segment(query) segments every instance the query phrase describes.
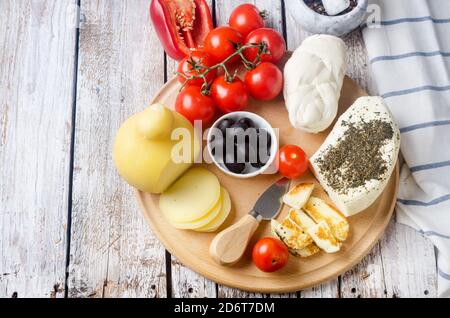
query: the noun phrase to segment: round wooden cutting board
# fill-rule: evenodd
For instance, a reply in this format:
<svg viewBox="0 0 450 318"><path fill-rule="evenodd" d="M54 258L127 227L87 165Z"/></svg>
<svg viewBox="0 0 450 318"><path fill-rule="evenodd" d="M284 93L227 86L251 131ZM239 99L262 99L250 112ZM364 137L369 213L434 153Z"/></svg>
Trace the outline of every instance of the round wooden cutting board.
<svg viewBox="0 0 450 318"><path fill-rule="evenodd" d="M263 221L254 236L241 261L232 267L226 267L216 264L209 255L209 245L216 233L207 234L175 229L165 220L158 207L159 195L152 195L137 191L137 196L143 211L153 231L171 253L186 266L220 284L252 292L273 293L298 291L334 278L353 267L371 250L382 234L390 219L394 209L398 183L398 164L383 194L366 210L350 218L350 236L344 243L340 252L333 254L322 252L308 258L298 258L291 255L287 266L275 273L264 273L254 266L251 259L251 248L257 240L265 236L270 236L270 222ZM221 183L230 193L233 207L231 214L220 230L232 224L248 213L261 193L280 178L278 174L260 176L250 179L236 179L224 174L212 164L203 166L217 175ZM274 101L266 102L251 101L248 111L257 113L263 117L275 128L279 128L280 144L298 144L311 156L323 142L330 130L319 134L308 134L293 128L290 124L282 97ZM346 76L339 105L340 114L359 97L368 94L351 79ZM173 109L176 96L180 87L174 77L161 89L153 101L161 103ZM316 188L313 194L331 202L313 176L309 173L295 182L316 182ZM288 210L286 206L276 219L283 220Z"/></svg>

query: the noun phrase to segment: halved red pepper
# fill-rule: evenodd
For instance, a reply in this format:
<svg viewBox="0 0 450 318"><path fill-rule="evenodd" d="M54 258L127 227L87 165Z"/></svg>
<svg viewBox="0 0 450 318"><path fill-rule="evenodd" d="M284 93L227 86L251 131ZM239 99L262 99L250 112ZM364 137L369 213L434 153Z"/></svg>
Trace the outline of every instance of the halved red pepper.
<svg viewBox="0 0 450 318"><path fill-rule="evenodd" d="M207 35L213 28L213 23L209 7L205 0L152 0L150 7L150 16L157 34L167 54L172 58L176 60L180 60L189 54L190 50L201 48Z"/></svg>

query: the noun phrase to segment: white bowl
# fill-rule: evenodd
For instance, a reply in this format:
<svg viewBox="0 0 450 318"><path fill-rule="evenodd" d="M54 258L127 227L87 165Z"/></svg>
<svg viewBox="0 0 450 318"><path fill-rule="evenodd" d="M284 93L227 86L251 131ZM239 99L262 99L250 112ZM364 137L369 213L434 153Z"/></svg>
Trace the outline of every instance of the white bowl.
<svg viewBox="0 0 450 318"><path fill-rule="evenodd" d="M221 117L213 124L208 132L207 137L207 146L209 155L212 161L220 170L226 174L236 178L245 179L254 177L267 172L269 168L274 168L274 164L276 156L278 149L278 136L275 131L272 127L265 119L258 115L250 112L241 111L227 114ZM213 129L223 120L227 118L238 120L245 117L251 119L256 124L257 128L264 129L270 134L271 138L270 156L268 161L263 167L259 168L254 168L248 164L244 171L248 171L247 173L239 174L231 172L224 164L217 161L215 157L212 153L212 149L210 145L210 141L212 137ZM276 169L274 169L273 173L276 173Z"/></svg>
<svg viewBox="0 0 450 318"><path fill-rule="evenodd" d="M366 15L368 4L368 0L358 0L357 6L347 13L341 15L331 16L324 15L317 12L312 9L302 0L296 0L298 5L292 7L290 14L293 15L296 22L308 31L315 34L328 34L336 36L342 36L352 31L361 25Z"/></svg>

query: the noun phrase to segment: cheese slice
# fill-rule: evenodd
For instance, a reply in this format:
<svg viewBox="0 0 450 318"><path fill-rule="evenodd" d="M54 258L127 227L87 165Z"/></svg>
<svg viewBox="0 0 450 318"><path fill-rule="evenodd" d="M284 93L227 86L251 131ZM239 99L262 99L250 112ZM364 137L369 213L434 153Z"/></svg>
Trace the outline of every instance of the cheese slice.
<svg viewBox="0 0 450 318"><path fill-rule="evenodd" d="M306 232L308 228L314 227L316 224L310 217L303 212L304 211L294 209L290 209L288 216L289 219L298 226L304 231Z"/></svg>
<svg viewBox="0 0 450 318"><path fill-rule="evenodd" d="M310 165L316 177L338 209L346 216L351 216L368 208L379 196L385 188L396 165L400 144L400 134L399 129L392 115L386 106L384 100L380 97L361 97L339 118L333 129L317 152L310 158ZM375 132L366 127L383 127ZM338 151L344 142L346 144L345 151ZM381 136L387 136L381 141L375 142ZM375 155L366 155L374 151ZM357 133L365 130L365 133ZM366 131L371 131L370 135Z"/></svg>
<svg viewBox="0 0 450 318"><path fill-rule="evenodd" d="M328 225L325 221L322 221L307 229L307 232L318 246L322 249L327 253L334 253L340 251L341 243L333 236L331 231Z"/></svg>
<svg viewBox="0 0 450 318"><path fill-rule="evenodd" d="M291 209L289 213L289 218L312 238L315 244L323 250L328 253L332 253L336 252L340 250L341 244L333 235L329 226L325 221L321 221L316 223L304 212L300 210Z"/></svg>
<svg viewBox="0 0 450 318"><path fill-rule="evenodd" d="M314 184L312 183L300 183L291 189L288 193L283 196L283 202L289 206L296 209L300 209L305 205L312 193L314 189Z"/></svg>
<svg viewBox="0 0 450 318"><path fill-rule="evenodd" d="M192 168L182 176L167 190L160 196L159 202L159 206L162 213L171 223L190 223L202 219L209 214L212 209L215 212L211 220L219 214L220 210L220 204L221 187L218 178L211 172L203 168ZM197 225L199 228L209 222Z"/></svg>
<svg viewBox="0 0 450 318"><path fill-rule="evenodd" d="M214 221L220 215L222 208L222 200L219 200L216 204L208 213L208 214L199 219L189 222L187 222L183 223L174 221L168 218L169 223L173 226L178 229L191 230L195 230L203 227Z"/></svg>
<svg viewBox="0 0 450 318"><path fill-rule="evenodd" d="M349 232L349 224L345 217L341 215L338 211L319 198L315 197L310 197L310 198L304 207L305 212L317 223L324 221L328 224L333 235L336 239L342 242L346 240Z"/></svg>
<svg viewBox="0 0 450 318"><path fill-rule="evenodd" d="M194 230L198 232L205 232L209 233L217 231L222 225L226 220L230 213L231 209L231 200L230 196L228 192L225 188L221 187L221 209L218 215L210 222L204 226L199 228L195 228Z"/></svg>
<svg viewBox="0 0 450 318"><path fill-rule="evenodd" d="M295 251L296 255L297 255L303 258L309 257L314 255L320 252L320 248L314 243L313 243L302 249L298 250Z"/></svg>
<svg viewBox="0 0 450 318"><path fill-rule="evenodd" d="M299 228L288 219L286 219L281 223L277 222L279 221L273 220L271 222L271 228L273 232L277 234L286 245L291 249L295 250L299 250L304 248L314 242L311 237Z"/></svg>
<svg viewBox="0 0 450 318"><path fill-rule="evenodd" d="M300 230L297 226L292 227L292 226L287 227L275 220L271 220L271 231L273 236L281 240L287 247L290 253L295 256L306 257L312 256L320 251L320 250L309 235ZM285 219L284 223L289 219Z"/></svg>

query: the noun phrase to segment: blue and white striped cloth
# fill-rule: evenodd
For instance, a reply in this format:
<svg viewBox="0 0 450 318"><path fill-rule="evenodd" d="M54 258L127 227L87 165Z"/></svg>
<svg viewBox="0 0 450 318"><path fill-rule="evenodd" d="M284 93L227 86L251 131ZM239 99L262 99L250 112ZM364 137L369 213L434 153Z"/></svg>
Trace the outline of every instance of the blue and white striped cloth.
<svg viewBox="0 0 450 318"><path fill-rule="evenodd" d="M381 20L378 28L368 25L363 26L363 34L369 56L371 70L376 88L371 93L383 96L401 128L402 137L401 152L405 161L401 171L397 208L397 221L408 225L420 231L432 241L438 250L438 291L440 297L450 297L450 0L372 0L372 9L381 8Z"/></svg>

